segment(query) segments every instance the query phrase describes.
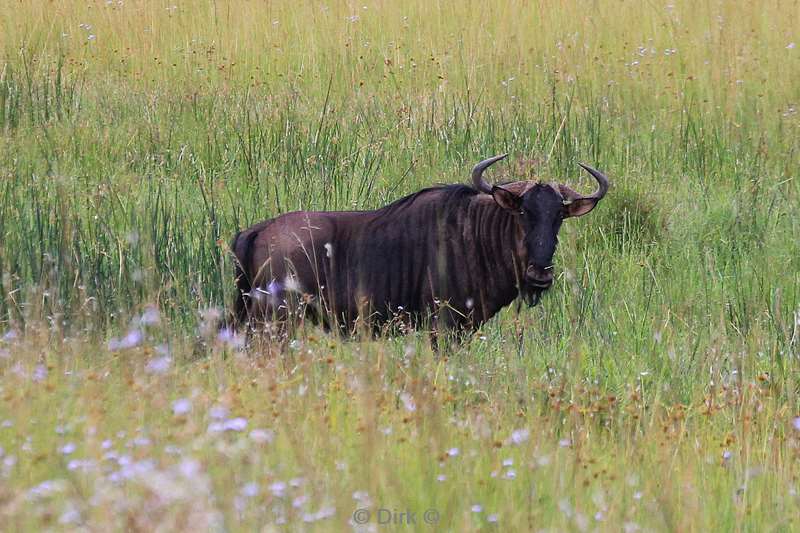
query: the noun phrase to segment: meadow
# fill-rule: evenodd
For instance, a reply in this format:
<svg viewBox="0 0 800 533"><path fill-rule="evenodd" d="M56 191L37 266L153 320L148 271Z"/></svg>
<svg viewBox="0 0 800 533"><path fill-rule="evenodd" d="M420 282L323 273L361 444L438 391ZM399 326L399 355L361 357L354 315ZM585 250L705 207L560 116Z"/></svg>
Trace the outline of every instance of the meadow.
<svg viewBox="0 0 800 533"><path fill-rule="evenodd" d="M0 310L0 530L269 531L788 531L800 528L800 242L800 6L796 1L463 1L260 2L0 0ZM435 183L466 183L475 162L507 150L511 157L487 173L490 180L538 179L562 181L588 193L595 184L576 164L583 161L607 173L614 186L591 215L564 223L556 256L557 281L538 307L504 310L469 341L434 354L424 331L401 337L341 339L309 325L284 348L217 335L214 323L233 299L233 267L228 244L237 230L290 209L371 209Z"/></svg>

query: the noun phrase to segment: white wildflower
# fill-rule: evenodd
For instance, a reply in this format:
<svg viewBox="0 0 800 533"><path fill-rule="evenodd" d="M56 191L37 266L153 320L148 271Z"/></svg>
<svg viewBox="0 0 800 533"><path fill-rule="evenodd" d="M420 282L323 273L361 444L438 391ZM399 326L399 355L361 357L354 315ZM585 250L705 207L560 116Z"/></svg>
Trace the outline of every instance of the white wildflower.
<svg viewBox="0 0 800 533"><path fill-rule="evenodd" d="M308 500L308 496L305 495L301 495L296 497L292 500L292 507L298 509L302 507L306 504Z"/></svg>
<svg viewBox="0 0 800 533"><path fill-rule="evenodd" d="M172 362L172 358L168 356L162 356L153 358L149 361L145 367L145 371L151 374L162 374L166 373L169 369Z"/></svg>
<svg viewBox="0 0 800 533"><path fill-rule="evenodd" d="M234 329L225 327L219 330L217 337L218 342L222 344L227 345L233 348L239 348L245 345L245 340L240 334L239 336Z"/></svg>
<svg viewBox="0 0 800 533"><path fill-rule="evenodd" d="M36 367L33 373L32 380L35 382L40 382L46 379L48 375L48 371L45 365L40 364L36 366Z"/></svg>
<svg viewBox="0 0 800 533"><path fill-rule="evenodd" d="M112 338L108 343L108 349L111 351L118 351L135 347L141 344L144 339L143 333L137 329L131 329L123 338Z"/></svg>
<svg viewBox="0 0 800 533"><path fill-rule="evenodd" d="M284 286L287 291L292 292L298 292L298 293L302 292L302 288L298 280L292 275L287 275L284 281Z"/></svg>
<svg viewBox="0 0 800 533"><path fill-rule="evenodd" d="M241 490L241 494L245 497L250 498L257 496L259 494L260 490L258 483L253 482L249 482L243 486Z"/></svg>
<svg viewBox="0 0 800 533"><path fill-rule="evenodd" d="M728 450L724 450L722 456L722 458L724 462L728 462L733 456L733 454L732 452Z"/></svg>
<svg viewBox="0 0 800 533"><path fill-rule="evenodd" d="M282 498L285 494L287 486L285 482L277 481L268 486L269 490L275 497Z"/></svg>
<svg viewBox="0 0 800 533"><path fill-rule="evenodd" d="M179 463L177 468L179 473L184 477L188 479L192 479L200 472L201 466L199 462L193 459L185 459Z"/></svg>
<svg viewBox="0 0 800 533"><path fill-rule="evenodd" d="M59 450L62 454L67 455L71 454L72 453L76 450L76 445L73 443L69 442L62 446Z"/></svg>
<svg viewBox="0 0 800 533"><path fill-rule="evenodd" d="M246 428L248 423L246 419L241 417L237 417L226 421L224 424L224 430L229 431L242 431Z"/></svg>
<svg viewBox="0 0 800 533"><path fill-rule="evenodd" d="M59 518L59 524L64 525L76 524L81 521L81 516L79 511L73 507L71 507L64 511Z"/></svg>
<svg viewBox="0 0 800 533"><path fill-rule="evenodd" d="M511 439L512 443L518 445L528 440L530 436L530 430L522 428L524 429L517 429L512 432Z"/></svg>
<svg viewBox="0 0 800 533"><path fill-rule="evenodd" d="M400 398L404 406L407 411L412 412L416 411L416 405L413 396L406 392L400 394Z"/></svg>
<svg viewBox="0 0 800 533"><path fill-rule="evenodd" d="M142 314L139 319L139 323L144 326L154 326L160 324L160 314L158 308L152 306L148 306Z"/></svg>
<svg viewBox="0 0 800 533"><path fill-rule="evenodd" d="M214 405L209 411L209 415L212 419L219 420L225 419L229 412L226 406L220 405Z"/></svg>
<svg viewBox="0 0 800 533"><path fill-rule="evenodd" d="M173 414L177 416L182 416L188 414L192 409L192 404L191 400L184 398L180 398L182 399L175 400L172 405Z"/></svg>
<svg viewBox="0 0 800 533"><path fill-rule="evenodd" d="M253 429L249 434L249 438L255 442L260 444L271 443L274 439L275 435L273 431L268 429Z"/></svg>

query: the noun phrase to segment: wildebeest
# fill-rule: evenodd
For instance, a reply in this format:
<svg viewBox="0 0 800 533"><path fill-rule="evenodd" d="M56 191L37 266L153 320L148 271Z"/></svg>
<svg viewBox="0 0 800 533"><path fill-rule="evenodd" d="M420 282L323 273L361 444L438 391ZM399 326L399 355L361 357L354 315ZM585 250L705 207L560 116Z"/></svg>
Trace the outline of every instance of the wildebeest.
<svg viewBox="0 0 800 533"><path fill-rule="evenodd" d="M433 328L475 329L520 295L533 306L554 281L552 261L560 227L565 218L581 216L592 210L608 191L609 181L601 172L581 164L600 184L595 194L585 196L562 184L519 181L491 187L483 178L485 169L508 155L504 154L479 162L472 171L473 186L448 185L426 188L373 211L293 212L259 223L237 234L231 245L236 261L237 295L233 311L235 322L256 327L290 322L299 315L309 316L329 327L349 333L361 320L374 328L393 321L417 327L427 319Z"/></svg>

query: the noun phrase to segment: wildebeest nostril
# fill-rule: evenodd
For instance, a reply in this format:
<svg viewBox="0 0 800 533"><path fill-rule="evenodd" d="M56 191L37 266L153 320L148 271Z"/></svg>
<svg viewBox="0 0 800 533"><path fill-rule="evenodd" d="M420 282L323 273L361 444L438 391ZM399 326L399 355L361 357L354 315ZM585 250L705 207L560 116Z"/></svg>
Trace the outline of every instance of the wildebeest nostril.
<svg viewBox="0 0 800 533"><path fill-rule="evenodd" d="M553 280L553 269L552 265L547 267L540 267L533 265L529 265L526 270L526 278L535 285L544 286L548 286L552 284Z"/></svg>

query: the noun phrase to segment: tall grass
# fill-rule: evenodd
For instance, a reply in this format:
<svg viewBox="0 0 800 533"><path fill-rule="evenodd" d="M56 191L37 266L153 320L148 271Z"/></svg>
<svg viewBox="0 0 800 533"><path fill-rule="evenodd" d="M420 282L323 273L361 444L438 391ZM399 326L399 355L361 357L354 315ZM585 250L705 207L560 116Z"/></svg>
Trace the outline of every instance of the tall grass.
<svg viewBox="0 0 800 533"><path fill-rule="evenodd" d="M794 173L800 162L800 12L793 4L584 2L429 3L25 2L0 3L0 130L0 336L0 519L18 529L53 527L250 529L287 520L293 528L345 529L355 508L379 508L440 511L440 529L790 529L797 519L798 339L800 332L800 189ZM611 175L614 187L598 209L561 229L557 283L535 310L504 311L470 342L435 358L422 337L344 341L311 329L282 354L258 345L241 352L207 332L207 321L232 298L232 266L226 244L237 230L290 209L369 209L433 183L465 182L472 163L507 150L512 163L493 171L495 180L543 177L591 190L575 163L584 160ZM192 411L173 414L174 400L187 400ZM209 409L219 403L231 412L217 421ZM247 431L237 431L236 415L247 419Z"/></svg>

